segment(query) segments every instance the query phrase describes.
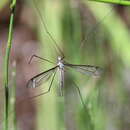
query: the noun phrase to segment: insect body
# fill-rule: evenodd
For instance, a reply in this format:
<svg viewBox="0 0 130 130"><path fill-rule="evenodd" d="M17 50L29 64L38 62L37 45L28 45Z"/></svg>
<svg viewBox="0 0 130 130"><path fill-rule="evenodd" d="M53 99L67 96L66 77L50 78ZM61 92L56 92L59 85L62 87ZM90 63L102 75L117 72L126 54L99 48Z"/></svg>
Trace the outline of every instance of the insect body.
<svg viewBox="0 0 130 130"><path fill-rule="evenodd" d="M83 74L87 74L95 76L99 76L102 72L102 69L101 68L97 66L87 65L80 65L70 64L64 61L64 57L62 57L58 56L57 61L57 65L54 67L37 75L32 78L28 81L27 87L31 88L35 88L41 85L42 82L46 81L52 77L52 79L48 90L45 92L43 93L48 93L50 90L55 77L56 73L59 72L59 78L60 88L62 89L64 86L64 72L67 71L67 68L71 68L76 70L74 71L77 71ZM46 59L39 57L35 55L33 55L33 57L32 56L31 61L34 56L35 57L45 60L52 63L52 62ZM52 76L53 74L53 78Z"/></svg>
<svg viewBox="0 0 130 130"><path fill-rule="evenodd" d="M101 74L102 70L101 68L97 66L87 65L77 65L68 63L64 61L64 53L63 53L61 48L59 47L57 42L56 41L52 36L47 27L44 20L44 16L41 13L38 7L36 6L34 6L38 13L39 17L41 20L43 27L45 31L48 35L51 40L52 40L54 45L55 45L55 49L58 55L62 55L63 56L58 56L57 61L57 62L56 66L35 76L28 81L27 87L31 88L35 88L39 86L46 81L52 77L52 78L49 88L45 93L48 93L50 90L54 79L57 72L59 72L59 78L60 88L63 88L64 86L64 74L67 70L67 68L71 68L76 70L74 71L77 71L83 74L87 74L91 75L98 76ZM52 62L47 59L45 59L35 55L33 55L30 61L31 61L33 57L36 57L42 59L51 63L54 63ZM37 5L36 1L34 0L33 0L35 5ZM53 78L52 76L53 74Z"/></svg>

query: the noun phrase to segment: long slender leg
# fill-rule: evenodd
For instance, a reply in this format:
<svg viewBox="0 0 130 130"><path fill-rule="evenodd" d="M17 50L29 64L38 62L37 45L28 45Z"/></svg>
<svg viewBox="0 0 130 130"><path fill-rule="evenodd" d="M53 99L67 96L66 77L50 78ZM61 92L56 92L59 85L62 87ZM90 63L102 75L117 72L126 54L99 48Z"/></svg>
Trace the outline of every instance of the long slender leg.
<svg viewBox="0 0 130 130"><path fill-rule="evenodd" d="M48 62L54 64L54 63L44 58L38 56L34 54L35 55L32 55L28 63L30 64L32 62L33 58L39 58L40 59Z"/></svg>
<svg viewBox="0 0 130 130"><path fill-rule="evenodd" d="M77 84L72 80L73 83L75 88L77 89L81 102L84 107L85 109L86 107L86 106L84 102L79 88ZM67 69L63 71L67 72L68 70L68 68L64 68Z"/></svg>
<svg viewBox="0 0 130 130"><path fill-rule="evenodd" d="M56 51L58 55L62 55L63 58L64 56L63 50L58 46L58 44L54 38L49 31L45 23L44 19L45 19L43 15L41 13L40 9L38 8L36 0L33 0L33 3L36 10L37 13L38 11L38 15L41 21L42 25L45 30L45 31L53 42L53 44L55 44Z"/></svg>
<svg viewBox="0 0 130 130"><path fill-rule="evenodd" d="M73 81L72 81L74 85L74 86L77 90L82 104L84 107L85 109L86 107L86 106L83 100L83 98L81 94L80 90L77 84Z"/></svg>
<svg viewBox="0 0 130 130"><path fill-rule="evenodd" d="M82 39L80 43L80 49L82 49L83 48L85 43L87 43L88 39L87 38L91 36L94 32L97 27L98 26L110 15L113 9L112 7L109 11L109 12L106 13L104 17L103 15L103 17L100 21L96 23L92 29L88 32L86 36L88 37Z"/></svg>
<svg viewBox="0 0 130 130"><path fill-rule="evenodd" d="M75 89L76 88L77 88L79 95L80 98L85 111L85 113L87 117L88 120L89 118L88 122L89 121L90 126L89 126L91 130L94 130L94 126L91 115L90 115L88 107L86 106L84 102L79 88L77 84L73 81Z"/></svg>

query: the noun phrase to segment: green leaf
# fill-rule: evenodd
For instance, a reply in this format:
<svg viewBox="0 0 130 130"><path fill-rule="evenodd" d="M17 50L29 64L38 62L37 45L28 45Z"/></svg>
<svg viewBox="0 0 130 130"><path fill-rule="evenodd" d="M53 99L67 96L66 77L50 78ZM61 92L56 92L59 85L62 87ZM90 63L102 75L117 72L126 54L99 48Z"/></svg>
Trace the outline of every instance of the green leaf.
<svg viewBox="0 0 130 130"><path fill-rule="evenodd" d="M116 4L125 5L129 6L130 5L130 1L128 0L90 0L88 1L93 1L100 2L109 3Z"/></svg>

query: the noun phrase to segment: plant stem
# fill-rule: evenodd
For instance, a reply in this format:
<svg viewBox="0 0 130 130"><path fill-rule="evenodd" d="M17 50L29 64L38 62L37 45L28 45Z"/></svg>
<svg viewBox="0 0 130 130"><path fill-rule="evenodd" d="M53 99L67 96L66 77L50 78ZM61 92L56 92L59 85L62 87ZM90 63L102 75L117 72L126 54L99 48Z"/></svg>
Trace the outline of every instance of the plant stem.
<svg viewBox="0 0 130 130"><path fill-rule="evenodd" d="M9 91L8 80L9 62L10 53L12 44L13 29L14 21L14 15L16 3L16 0L12 0L10 6L11 11L10 20L9 28L8 37L7 45L6 50L4 69L4 79L5 95L5 99L4 114L4 123L5 121L4 126L4 130L8 130L8 123L9 125L8 120L8 118L9 114L8 116L9 102Z"/></svg>
<svg viewBox="0 0 130 130"><path fill-rule="evenodd" d="M130 5L130 1L128 0L88 0L91 1L102 2L106 3L110 3L124 5L129 6Z"/></svg>

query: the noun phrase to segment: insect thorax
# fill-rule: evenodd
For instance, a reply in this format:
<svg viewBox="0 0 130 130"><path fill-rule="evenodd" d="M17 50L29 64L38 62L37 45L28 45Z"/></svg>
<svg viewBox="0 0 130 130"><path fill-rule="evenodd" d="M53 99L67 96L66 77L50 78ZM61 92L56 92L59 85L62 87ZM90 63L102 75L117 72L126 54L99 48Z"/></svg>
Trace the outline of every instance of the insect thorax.
<svg viewBox="0 0 130 130"><path fill-rule="evenodd" d="M57 60L58 60L57 64L61 70L62 69L64 68L63 59L62 57L58 56Z"/></svg>

